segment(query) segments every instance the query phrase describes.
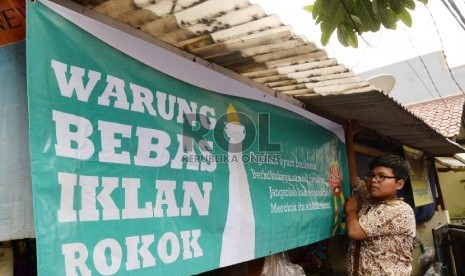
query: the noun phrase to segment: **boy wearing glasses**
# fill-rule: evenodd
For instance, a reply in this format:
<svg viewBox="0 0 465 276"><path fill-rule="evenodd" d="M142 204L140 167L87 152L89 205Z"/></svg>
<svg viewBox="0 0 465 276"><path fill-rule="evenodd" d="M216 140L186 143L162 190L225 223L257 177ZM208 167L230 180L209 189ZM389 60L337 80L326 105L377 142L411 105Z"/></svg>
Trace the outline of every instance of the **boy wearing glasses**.
<svg viewBox="0 0 465 276"><path fill-rule="evenodd" d="M347 234L351 240L346 261L347 270L349 275L394 275L399 276L410 275L412 268L411 264L414 238L416 234L415 216L411 207L401 199L397 197L397 191L403 187L409 175L409 169L405 160L397 156L388 155L374 158L369 165L370 172L365 178L365 183L358 179L354 191L354 196L349 197L345 205Z"/></svg>

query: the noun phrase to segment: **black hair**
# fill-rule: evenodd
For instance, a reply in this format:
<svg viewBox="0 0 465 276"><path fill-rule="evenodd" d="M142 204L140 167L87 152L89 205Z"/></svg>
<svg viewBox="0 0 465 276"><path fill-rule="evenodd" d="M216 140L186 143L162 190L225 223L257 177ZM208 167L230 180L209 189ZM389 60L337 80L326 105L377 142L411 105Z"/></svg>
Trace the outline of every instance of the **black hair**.
<svg viewBox="0 0 465 276"><path fill-rule="evenodd" d="M393 172L396 179L401 179L406 180L409 176L409 167L406 161L402 158L396 155L382 155L384 156L377 157L372 160L369 165L369 168L371 172L375 167L379 167L380 166L392 169Z"/></svg>

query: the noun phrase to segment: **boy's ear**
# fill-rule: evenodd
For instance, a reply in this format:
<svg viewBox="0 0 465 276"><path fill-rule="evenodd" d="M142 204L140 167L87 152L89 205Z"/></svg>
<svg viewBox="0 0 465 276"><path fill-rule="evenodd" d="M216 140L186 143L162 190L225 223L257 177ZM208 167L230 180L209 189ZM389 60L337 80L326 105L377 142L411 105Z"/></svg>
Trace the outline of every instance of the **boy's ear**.
<svg viewBox="0 0 465 276"><path fill-rule="evenodd" d="M401 180L397 180L396 185L396 189L398 190L402 189L405 183L405 180L403 179L399 179Z"/></svg>

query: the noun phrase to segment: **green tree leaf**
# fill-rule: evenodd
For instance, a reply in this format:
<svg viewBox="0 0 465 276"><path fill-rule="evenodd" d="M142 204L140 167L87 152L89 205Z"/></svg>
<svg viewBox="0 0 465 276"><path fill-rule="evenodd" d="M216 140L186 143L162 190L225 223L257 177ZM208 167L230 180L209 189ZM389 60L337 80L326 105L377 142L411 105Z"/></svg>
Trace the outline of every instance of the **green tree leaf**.
<svg viewBox="0 0 465 276"><path fill-rule="evenodd" d="M405 2L405 0L389 0L389 5L392 11L397 14L398 13L403 9Z"/></svg>
<svg viewBox="0 0 465 276"><path fill-rule="evenodd" d="M355 0L351 1L348 1L347 5L352 14L356 14L362 22L363 26L359 31L363 32L370 31L374 32L379 30L380 22L378 17L373 11L372 6L372 2L369 0ZM351 12L355 10L357 12Z"/></svg>
<svg viewBox="0 0 465 276"><path fill-rule="evenodd" d="M377 2L376 0L372 2L372 8L374 13L377 14L378 12L378 0Z"/></svg>
<svg viewBox="0 0 465 276"><path fill-rule="evenodd" d="M349 39L349 45L355 48L359 47L358 46L358 40L357 35L353 29L348 29Z"/></svg>
<svg viewBox="0 0 465 276"><path fill-rule="evenodd" d="M337 28L337 36L339 41L343 46L348 47L349 45L349 35L346 28L342 25Z"/></svg>
<svg viewBox="0 0 465 276"><path fill-rule="evenodd" d="M396 29L396 23L398 19L396 14L391 10L389 6L384 6L378 5L378 14L382 24L385 28L390 29ZM379 0L377 1L381 1L383 0Z"/></svg>
<svg viewBox="0 0 465 276"><path fill-rule="evenodd" d="M312 13L314 21L317 17L318 16L322 14L322 12L323 0L316 0L313 5L313 9Z"/></svg>
<svg viewBox="0 0 465 276"><path fill-rule="evenodd" d="M347 47L350 46L356 48L358 47L358 41L357 36L355 32L350 26L348 27L343 24L338 27L337 31L337 35L339 42L343 45Z"/></svg>
<svg viewBox="0 0 465 276"><path fill-rule="evenodd" d="M405 8L412 10L414 10L416 6L415 2L412 0L405 0Z"/></svg>
<svg viewBox="0 0 465 276"><path fill-rule="evenodd" d="M396 29L399 20L409 27L412 25L412 19L409 10L414 10L417 2L427 4L429 0L315 0L313 5L308 5L302 8L311 13L316 23L320 25L321 33L321 42L324 46L328 43L331 36L337 28L337 35L340 42L345 46L358 47L358 42L357 34L361 35L366 32L376 32L380 30L381 25L389 29Z"/></svg>
<svg viewBox="0 0 465 276"><path fill-rule="evenodd" d="M403 9L398 15L398 16L400 19L406 26L411 27L412 25L412 19L410 14L407 10Z"/></svg>
<svg viewBox="0 0 465 276"><path fill-rule="evenodd" d="M322 32L321 35L320 41L323 46L326 46L327 45L332 34L332 33L333 32L329 33Z"/></svg>
<svg viewBox="0 0 465 276"><path fill-rule="evenodd" d="M354 15L350 15L350 18L351 16L353 22L355 22L358 26L362 25L362 22L358 16Z"/></svg>
<svg viewBox="0 0 465 276"><path fill-rule="evenodd" d="M324 45L328 44L329 39L332 34L340 24L344 17L346 12L342 4L339 0L325 0L330 2L328 7L332 12L331 14L327 13L322 13L324 14L320 15L326 17L322 21L320 27L321 27L322 35L321 43Z"/></svg>
<svg viewBox="0 0 465 276"><path fill-rule="evenodd" d="M314 5L308 5L303 7L304 10L309 12L312 13L313 13L313 9Z"/></svg>

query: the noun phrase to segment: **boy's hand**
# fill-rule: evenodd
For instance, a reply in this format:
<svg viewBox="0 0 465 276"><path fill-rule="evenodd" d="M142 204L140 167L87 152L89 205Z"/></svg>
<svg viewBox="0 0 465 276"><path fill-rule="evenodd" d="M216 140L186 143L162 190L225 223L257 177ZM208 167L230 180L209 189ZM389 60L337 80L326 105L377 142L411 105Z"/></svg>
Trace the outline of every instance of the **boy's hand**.
<svg viewBox="0 0 465 276"><path fill-rule="evenodd" d="M356 213L357 215L359 208L358 203L355 197L352 196L347 199L347 200L344 207L345 211L347 214L352 213Z"/></svg>

